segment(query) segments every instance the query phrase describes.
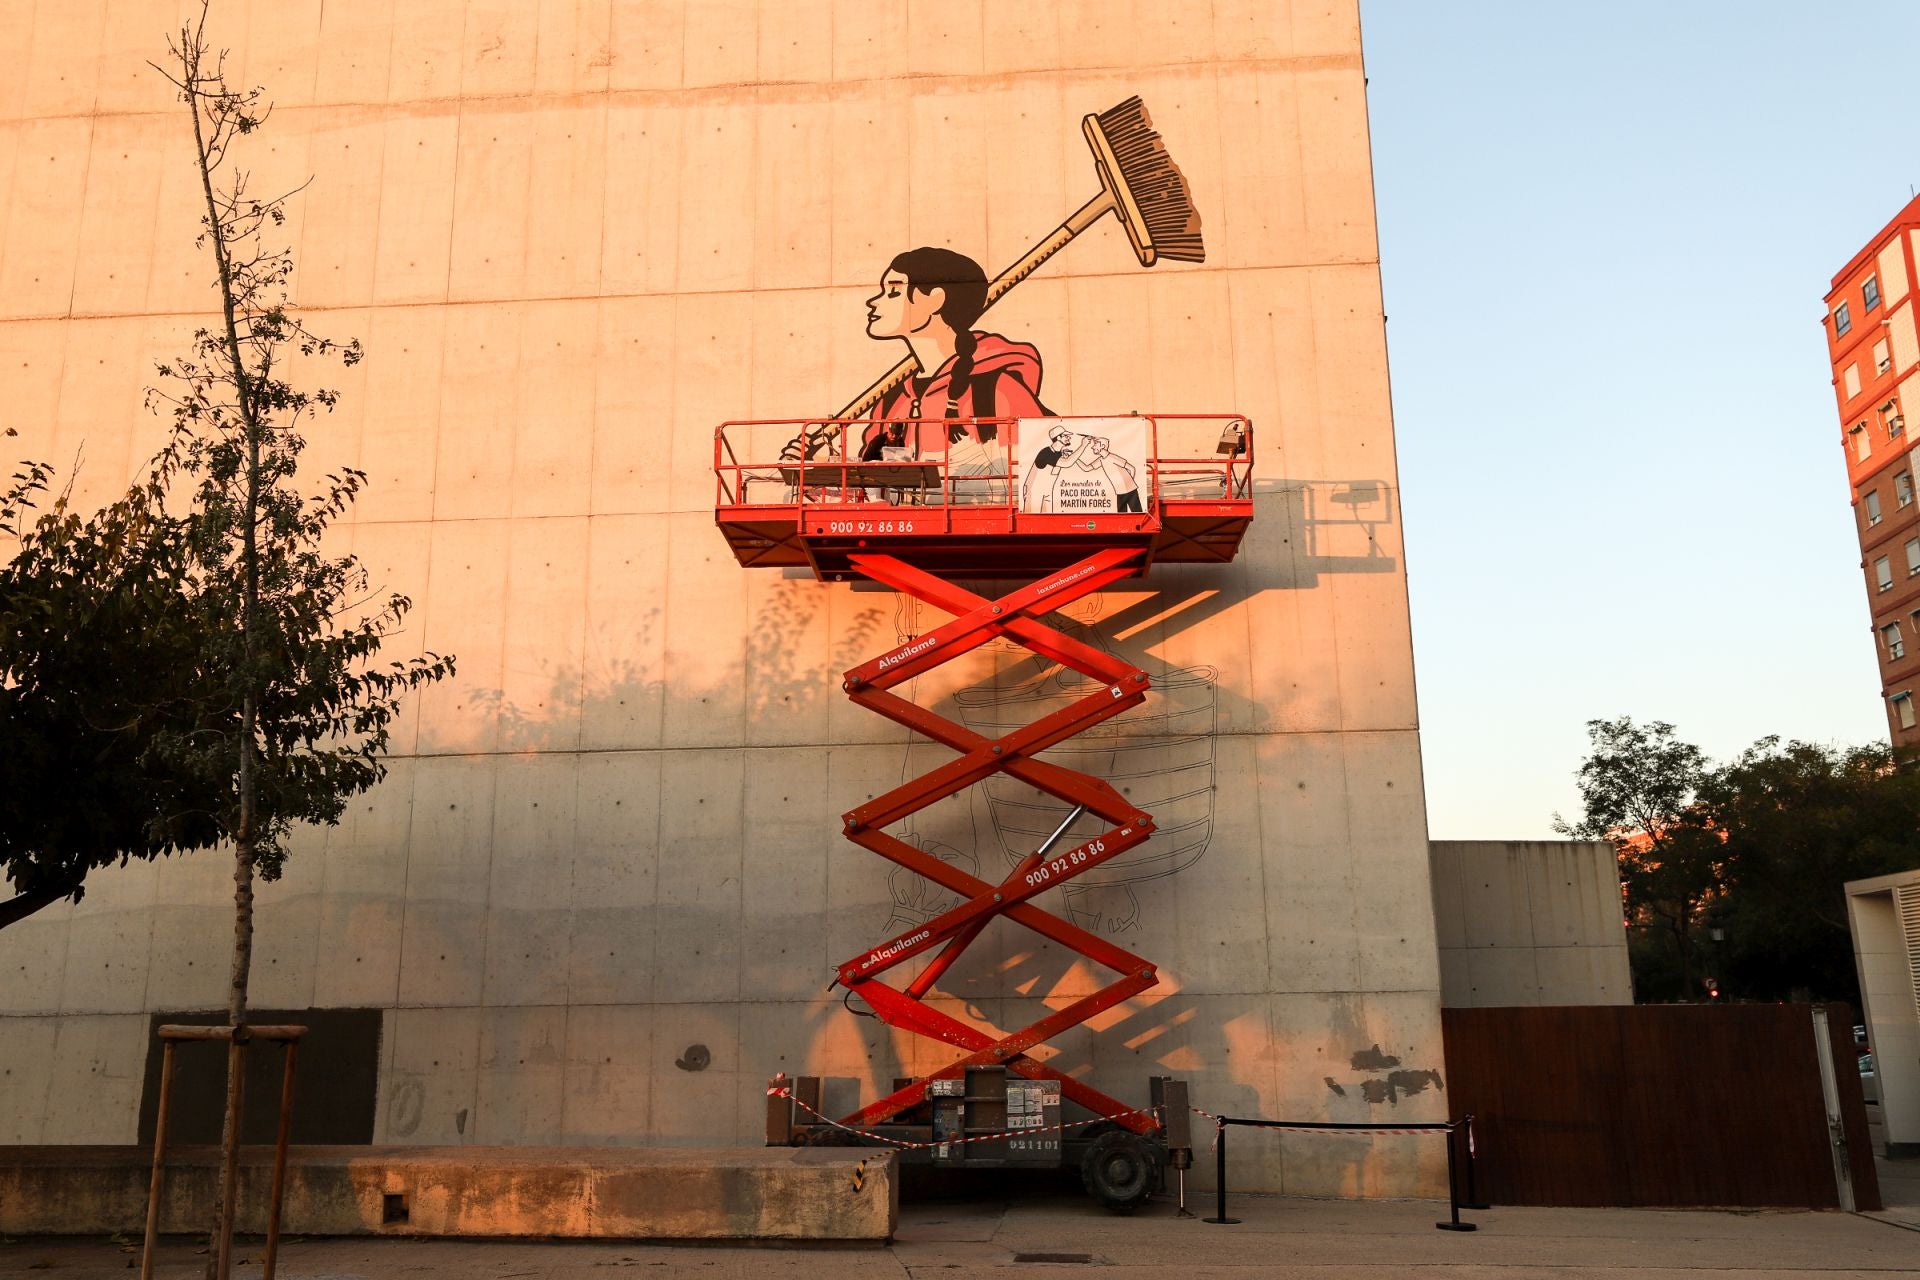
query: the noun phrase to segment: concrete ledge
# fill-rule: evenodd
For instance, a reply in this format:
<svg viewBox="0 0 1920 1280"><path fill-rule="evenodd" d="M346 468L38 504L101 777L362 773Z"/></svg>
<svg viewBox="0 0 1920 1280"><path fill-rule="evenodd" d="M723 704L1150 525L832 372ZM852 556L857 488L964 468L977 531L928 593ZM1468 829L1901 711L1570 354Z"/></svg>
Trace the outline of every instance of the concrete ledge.
<svg viewBox="0 0 1920 1280"><path fill-rule="evenodd" d="M892 1238L899 1212L898 1166L892 1152L781 1148L377 1147L295 1147L290 1151L282 1230L288 1234L878 1242ZM138 1232L144 1222L152 1149L126 1146L0 1146L0 1233L16 1235ZM169 1152L161 1229L169 1233L203 1233L210 1227L219 1156L216 1147L183 1147ZM243 1149L238 1219L242 1231L264 1233L272 1169L271 1148Z"/></svg>

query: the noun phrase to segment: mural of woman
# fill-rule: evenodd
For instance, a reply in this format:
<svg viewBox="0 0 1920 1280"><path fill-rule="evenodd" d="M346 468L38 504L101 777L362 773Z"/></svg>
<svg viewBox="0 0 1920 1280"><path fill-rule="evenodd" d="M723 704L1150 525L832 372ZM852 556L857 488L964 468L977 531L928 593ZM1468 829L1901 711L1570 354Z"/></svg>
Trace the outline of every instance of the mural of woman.
<svg viewBox="0 0 1920 1280"><path fill-rule="evenodd" d="M868 335L876 340L898 340L910 346L919 368L915 376L881 400L862 439L862 457L879 442L889 444L898 439L929 459L948 449L952 476L1006 476L1008 457L995 427L965 420L982 417L1021 418L1051 416L1038 399L1042 373L1040 354L1034 346L970 327L985 309L989 281L979 264L963 254L939 247L920 247L896 256L881 277L879 290L866 301ZM937 418L903 433L899 421Z"/></svg>

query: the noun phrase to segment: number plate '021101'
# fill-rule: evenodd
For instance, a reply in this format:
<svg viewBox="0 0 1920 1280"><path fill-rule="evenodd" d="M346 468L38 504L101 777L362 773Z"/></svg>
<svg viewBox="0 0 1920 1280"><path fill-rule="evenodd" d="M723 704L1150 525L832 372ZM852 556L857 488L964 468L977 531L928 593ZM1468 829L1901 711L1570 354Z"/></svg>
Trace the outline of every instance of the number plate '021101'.
<svg viewBox="0 0 1920 1280"><path fill-rule="evenodd" d="M825 522L814 526L810 531L813 535L888 535L913 534L916 530L916 521L909 519L858 521L854 520Z"/></svg>

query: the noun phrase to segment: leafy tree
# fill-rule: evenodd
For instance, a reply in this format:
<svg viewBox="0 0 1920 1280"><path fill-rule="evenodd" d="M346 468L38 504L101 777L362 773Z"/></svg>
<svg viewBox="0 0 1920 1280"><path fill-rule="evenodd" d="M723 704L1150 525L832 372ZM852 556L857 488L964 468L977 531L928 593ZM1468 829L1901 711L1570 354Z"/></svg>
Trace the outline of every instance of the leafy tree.
<svg viewBox="0 0 1920 1280"><path fill-rule="evenodd" d="M1724 833L1728 879L1725 900L1713 914L1726 935L1724 962L1729 990L1754 999L1815 998L1859 1000L1844 890L1846 882L1920 866L1920 773L1898 767L1892 749L1884 744L1839 748L1770 738L1760 740L1729 764L1710 771L1697 800L1704 821Z"/></svg>
<svg viewBox="0 0 1920 1280"><path fill-rule="evenodd" d="M1640 999L1697 999L1702 931L1713 931L1710 956L1727 994L1748 999L1859 999L1843 890L1846 882L1920 865L1920 772L1902 767L1886 745L1841 748L1763 738L1726 764L1714 765L1663 721L1641 726L1626 718L1588 723L1592 751L1577 773L1586 811L1578 823L1554 817L1561 834L1609 840L1619 856L1636 993Z"/></svg>
<svg viewBox="0 0 1920 1280"><path fill-rule="evenodd" d="M164 512L167 473L163 465L109 506L85 519L73 510L69 491L49 496L50 468L26 463L0 495L0 533L16 540L15 552L0 568L0 859L14 894L0 902L0 928L59 900L81 898L89 871L119 862L212 845L221 834L213 812L219 779L161 746L191 736L199 726L200 635L194 625L187 579L189 556L184 524ZM38 498L50 508L31 519Z"/></svg>
<svg viewBox="0 0 1920 1280"><path fill-rule="evenodd" d="M1703 911L1723 890L1725 854L1720 836L1704 820L1695 799L1708 774L1706 757L1697 746L1678 739L1674 725L1659 720L1642 726L1625 717L1587 722L1591 751L1577 773L1585 815L1571 823L1555 814L1554 830L1569 837L1609 841L1618 855L1626 917L1631 927L1668 936L1677 965L1677 997L1694 998L1698 933ZM1654 976L1636 965L1636 989L1643 1000L1653 993L1639 979Z"/></svg>

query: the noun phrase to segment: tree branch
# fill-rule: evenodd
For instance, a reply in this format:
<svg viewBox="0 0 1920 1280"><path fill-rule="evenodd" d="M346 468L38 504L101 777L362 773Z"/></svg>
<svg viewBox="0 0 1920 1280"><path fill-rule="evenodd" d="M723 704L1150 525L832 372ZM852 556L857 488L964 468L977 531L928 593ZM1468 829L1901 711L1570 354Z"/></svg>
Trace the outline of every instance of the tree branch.
<svg viewBox="0 0 1920 1280"><path fill-rule="evenodd" d="M10 899L0 903L0 930L30 915L71 895L78 887L77 883L69 883L63 887L59 886L21 893Z"/></svg>

